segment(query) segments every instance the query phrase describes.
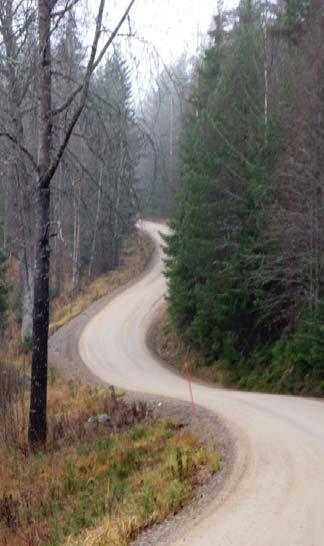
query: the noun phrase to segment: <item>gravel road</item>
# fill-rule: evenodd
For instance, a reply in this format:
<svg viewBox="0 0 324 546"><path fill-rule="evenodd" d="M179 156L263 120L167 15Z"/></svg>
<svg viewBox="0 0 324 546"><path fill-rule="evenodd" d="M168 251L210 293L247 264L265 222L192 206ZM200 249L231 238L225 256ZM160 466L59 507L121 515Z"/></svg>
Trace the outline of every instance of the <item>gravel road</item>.
<svg viewBox="0 0 324 546"><path fill-rule="evenodd" d="M293 397L240 392L215 388L195 383L193 389L196 402L222 422L231 433L233 445L237 446L234 466L218 492L198 517L188 518L164 539L147 539L149 544L180 546L324 546L324 406L322 401ZM168 230L165 226L144 222L142 227L156 240L158 248L151 266L144 275L111 300L97 304L89 313L86 326L79 333L79 354L92 376L134 392L146 393L154 397L165 396L175 400L189 401L188 387L185 380L160 363L145 343L146 333L165 296L166 283L162 273L162 253L159 233ZM53 340L52 351L59 351Z"/></svg>

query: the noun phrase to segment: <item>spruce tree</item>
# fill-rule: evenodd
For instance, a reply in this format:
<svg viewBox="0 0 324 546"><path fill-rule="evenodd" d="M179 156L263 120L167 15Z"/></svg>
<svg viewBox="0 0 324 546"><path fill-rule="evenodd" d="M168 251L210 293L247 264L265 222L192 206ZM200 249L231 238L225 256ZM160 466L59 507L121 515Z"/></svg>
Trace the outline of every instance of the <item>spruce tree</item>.
<svg viewBox="0 0 324 546"><path fill-rule="evenodd" d="M248 0L240 4L238 22L230 32L225 32L222 27L226 21L220 16L215 19L216 27L212 34L213 43L206 51L198 77L198 84L193 99L193 113L187 124L183 147L183 189L180 195L178 211L174 224L175 234L168 238L168 276L170 284L170 311L178 332L184 332L189 343L205 352L211 361L226 354L229 362L236 359L235 352L248 352L257 335L261 339L264 333L258 322L258 312L263 293L262 286L258 286L258 270L267 249L264 240L266 221L265 190L271 170L269 148L271 144L269 114L265 115L264 105L263 36L260 14L253 2Z"/></svg>

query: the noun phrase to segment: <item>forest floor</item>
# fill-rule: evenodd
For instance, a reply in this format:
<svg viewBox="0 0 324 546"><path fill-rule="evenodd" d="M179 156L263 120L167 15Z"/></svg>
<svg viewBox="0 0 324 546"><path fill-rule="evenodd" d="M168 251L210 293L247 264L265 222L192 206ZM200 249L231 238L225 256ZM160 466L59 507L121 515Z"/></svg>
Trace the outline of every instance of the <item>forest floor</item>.
<svg viewBox="0 0 324 546"><path fill-rule="evenodd" d="M201 352L190 349L188 353L188 348L183 340L176 333L165 305L160 311L150 329L147 341L151 349L161 360L167 366L171 368L177 373L185 374L184 365L185 361L189 366L190 374L196 381L214 385L219 387L251 392L260 392L276 394L293 394L301 396L310 396L323 398L324 385L318 381L301 377L295 382L290 378L288 372L284 370L279 370L273 380L269 381L273 368L270 359L268 367L259 369L251 357L249 369L255 369L249 376L237 373L234 377L222 360L209 362Z"/></svg>
<svg viewBox="0 0 324 546"><path fill-rule="evenodd" d="M190 367L190 373L197 379L205 382L212 383L225 387L233 387L238 388L237 384L230 383L228 371L219 369L219 367L207 365L203 355L197 351L190 350L189 357L185 343L176 335L166 309L164 306L160 311L148 334L148 343L150 347L162 360L166 364L182 374L184 373L184 364L187 359Z"/></svg>
<svg viewBox="0 0 324 546"><path fill-rule="evenodd" d="M8 546L51 546L84 544L89 546L112 545L123 545L134 539L140 531L176 512L191 501L197 490L219 470L220 462L215 447L191 431L186 420L167 417L169 413L158 412L154 403L126 398L103 385L86 386L79 373L73 380L60 375L54 366L49 371L48 406L48 442L45 450L38 453L30 452L27 442L30 354L22 349L17 338L17 329L11 326L7 342L8 354L1 351L0 412L0 544ZM74 296L66 296L52 305L52 319L51 328L58 336L74 322L90 303L122 286L144 270L152 253L152 247L148 238L136 237L125 249L123 260L119 269L95 280Z"/></svg>
<svg viewBox="0 0 324 546"><path fill-rule="evenodd" d="M48 439L46 450L38 453L30 452L25 440L25 430L19 427L15 417L27 405L16 403L7 417L5 427L1 426L0 477L0 543L7 546L50 546L86 544L91 546L110 545L120 546L137 536L140 531L174 513L191 501L199 485L205 483L219 468L219 459L214 449L208 448L180 422L170 419L158 420L146 403L131 404L118 397L115 401L106 389L75 387L57 379L49 388Z"/></svg>

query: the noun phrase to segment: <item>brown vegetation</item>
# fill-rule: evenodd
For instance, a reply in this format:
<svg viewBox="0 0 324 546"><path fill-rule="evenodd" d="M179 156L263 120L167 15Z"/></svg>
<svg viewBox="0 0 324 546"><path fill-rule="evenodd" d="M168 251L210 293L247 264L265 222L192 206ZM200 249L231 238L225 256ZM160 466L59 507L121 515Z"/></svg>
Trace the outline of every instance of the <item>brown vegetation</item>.
<svg viewBox="0 0 324 546"><path fill-rule="evenodd" d="M219 461L215 452L207 449L183 427L170 420L159 422L154 419L153 412L145 403L131 404L113 395L109 387L104 389L81 387L65 383L53 375L49 389L48 422L48 439L46 449L41 452L30 451L27 441L27 386L20 389L18 375L9 383L4 382L3 392L9 393L0 424L1 445L0 452L0 544L11 546L59 545L64 543L97 545L102 544L125 544L143 528L177 511L192 499L195 488L219 468Z"/></svg>
<svg viewBox="0 0 324 546"><path fill-rule="evenodd" d="M128 239L124 244L122 249L119 267L101 276L90 282L85 278L81 288L77 295L71 291L63 295L52 303L50 333L53 334L57 329L65 324L75 316L82 312L86 308L94 301L125 284L142 272L149 260L153 250L153 243L149 237L139 232L137 232L134 236Z"/></svg>
<svg viewBox="0 0 324 546"><path fill-rule="evenodd" d="M128 404L110 388L90 388L63 381L52 367L49 371L48 402L48 435L46 449L40 452L30 451L27 440L29 392L30 386L30 353L22 350L18 325L12 321L1 346L0 376L0 544L8 546L25 546L71 544L86 544L96 546L103 544L124 545L142 529L177 511L192 499L196 487L218 469L219 461L215 451L207 449L183 427L170 420L162 422L154 419L153 410L144 403ZM151 241L137 236L125 246L120 268L84 286L78 295L67 295L53 303L52 313L55 329L65 323L97 298L125 283L143 270L152 252Z"/></svg>

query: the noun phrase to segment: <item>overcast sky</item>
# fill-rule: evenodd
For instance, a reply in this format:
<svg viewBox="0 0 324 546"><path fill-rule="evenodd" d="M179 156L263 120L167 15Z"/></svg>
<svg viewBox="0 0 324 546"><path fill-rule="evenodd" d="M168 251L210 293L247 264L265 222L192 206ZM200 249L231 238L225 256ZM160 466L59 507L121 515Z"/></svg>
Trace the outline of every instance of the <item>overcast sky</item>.
<svg viewBox="0 0 324 546"><path fill-rule="evenodd" d="M189 57L196 53L201 42L206 36L214 15L217 11L217 0L136 0L130 15L132 31L136 33L136 37L123 42L122 48L125 53L127 50L128 61L133 73L134 85L134 92L136 97L144 95L156 73L161 69L164 63L168 65L172 63L184 53L187 53ZM108 0L107 5L107 18L109 29L113 28L128 4L130 0ZM224 0L224 10L236 6L239 0ZM95 7L93 0L88 0L88 5L91 12ZM120 32L127 33L130 28L125 24Z"/></svg>
<svg viewBox="0 0 324 546"><path fill-rule="evenodd" d="M132 16L135 22L138 32L154 43L166 60L173 60L181 54L184 50L195 51L197 44L197 34L206 32L217 9L217 4L215 0L137 0L133 9Z"/></svg>
<svg viewBox="0 0 324 546"><path fill-rule="evenodd" d="M134 77L135 95L143 96L152 81L152 75L162 68L163 63L170 64L178 58L185 52L190 56L197 52L200 41L207 33L213 17L217 10L217 0L136 0L130 17L134 23L134 28L139 39L143 39L145 43L136 44L136 40L131 41L130 49L130 56L133 56L133 69Z"/></svg>
<svg viewBox="0 0 324 546"><path fill-rule="evenodd" d="M197 45L197 36L199 33L206 34L211 22L213 16L217 10L217 0L138 0L133 8L132 17L136 22L136 26L144 35L158 46L165 57L171 59L180 55L185 48L193 52ZM224 4L224 8L229 8L238 3L234 0L225 0Z"/></svg>

